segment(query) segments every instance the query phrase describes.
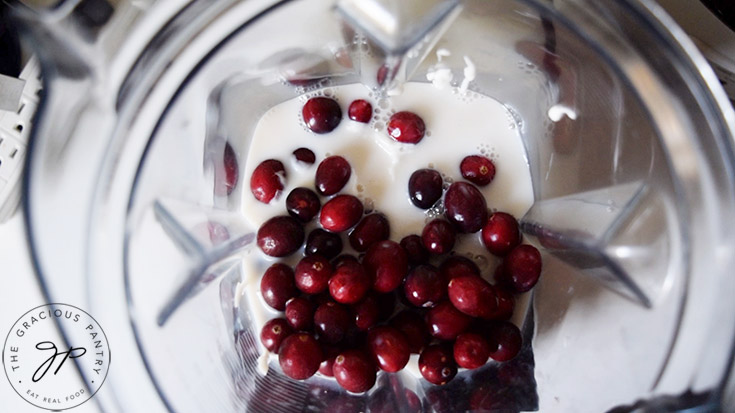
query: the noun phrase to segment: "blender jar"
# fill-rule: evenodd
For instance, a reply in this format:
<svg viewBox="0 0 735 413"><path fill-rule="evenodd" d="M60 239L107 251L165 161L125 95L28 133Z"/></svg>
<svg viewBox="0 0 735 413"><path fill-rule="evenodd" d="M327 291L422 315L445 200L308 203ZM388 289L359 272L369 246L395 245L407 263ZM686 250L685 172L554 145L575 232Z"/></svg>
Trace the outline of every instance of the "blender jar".
<svg viewBox="0 0 735 413"><path fill-rule="evenodd" d="M20 22L42 61L45 89L28 160L24 208L36 268L49 301L74 302L94 315L106 330L116 361L97 400L108 411L380 411L417 411L457 411L607 411L709 409L735 405L731 375L735 326L735 281L728 272L733 263L735 196L733 165L734 114L712 72L686 37L652 1L530 0L397 2L371 1L89 1L66 0L50 7L31 1L16 10ZM264 113L278 103L315 90L361 82L375 97L399 93L404 82L426 82L439 48L452 51L443 64L460 80L470 56L476 72L466 90L494 98L507 108L524 142L535 202L521 220L522 229L544 254L544 272L521 319L525 345L516 360L463 373L443 388L397 374L380 374L376 387L364 395L345 394L330 380L291 381L275 367L260 375L257 335L239 294L244 262L253 254L255 230L242 217L245 161L254 127Z"/></svg>

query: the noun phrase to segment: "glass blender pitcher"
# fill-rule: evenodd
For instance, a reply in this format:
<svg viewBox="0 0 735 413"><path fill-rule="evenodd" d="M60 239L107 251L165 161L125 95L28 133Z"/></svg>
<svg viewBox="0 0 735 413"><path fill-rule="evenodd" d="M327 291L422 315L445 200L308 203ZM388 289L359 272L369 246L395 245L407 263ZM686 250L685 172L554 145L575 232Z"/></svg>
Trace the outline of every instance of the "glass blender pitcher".
<svg viewBox="0 0 735 413"><path fill-rule="evenodd" d="M94 398L105 411L403 411L661 411L734 409L735 403L732 373L735 332L735 279L730 275L735 247L734 143L735 115L709 66L673 21L652 1L531 0L401 1L145 1L66 0L52 6L30 0L16 9L19 23L42 63L45 95L35 123L24 189L24 211L36 268L49 301L72 302L91 313L104 327L115 356L107 382ZM534 204L520 220L524 236L543 252L544 273L519 317L525 344L516 360L462 373L445 387L401 375L380 373L375 388L361 395L348 394L328 379L292 381L273 366L263 376L256 331L240 295L244 262L253 254L255 230L242 216L245 163L254 127L267 110L282 102L316 90L358 83L378 97L399 93L407 82L425 82L440 49L452 51L443 63L461 88L496 99L508 109L523 141L533 185ZM467 65L462 56L470 56L475 71L470 82L461 84Z"/></svg>

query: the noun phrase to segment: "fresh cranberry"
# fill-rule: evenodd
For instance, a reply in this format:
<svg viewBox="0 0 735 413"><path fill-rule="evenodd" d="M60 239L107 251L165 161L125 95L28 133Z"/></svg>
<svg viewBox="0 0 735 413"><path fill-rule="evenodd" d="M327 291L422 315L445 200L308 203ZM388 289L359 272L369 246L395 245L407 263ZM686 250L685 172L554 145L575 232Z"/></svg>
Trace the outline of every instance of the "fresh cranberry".
<svg viewBox="0 0 735 413"><path fill-rule="evenodd" d="M333 267L336 269L343 265L349 265L358 264L359 266L359 260L355 256L348 254L343 254L334 259L333 263Z"/></svg>
<svg viewBox="0 0 735 413"><path fill-rule="evenodd" d="M520 351L522 343L522 337L519 328L512 323L505 321L492 323L487 331L487 338L490 349L490 356L493 360L501 362L508 361L514 358Z"/></svg>
<svg viewBox="0 0 735 413"><path fill-rule="evenodd" d="M438 255L450 252L454 245L456 236L454 227L447 221L440 219L434 219L425 226L422 232L422 241L424 246L430 253Z"/></svg>
<svg viewBox="0 0 735 413"><path fill-rule="evenodd" d="M515 300L513 295L510 291L505 288L501 286L496 285L494 288L497 299L498 307L494 317L492 318L499 320L507 320L511 318L514 312Z"/></svg>
<svg viewBox="0 0 735 413"><path fill-rule="evenodd" d="M447 297L447 283L434 266L428 265L420 265L409 272L404 283L404 292L407 299L412 305L419 307L433 307Z"/></svg>
<svg viewBox="0 0 735 413"><path fill-rule="evenodd" d="M449 282L448 289L449 297L451 302L455 308L464 313L473 317L478 317L486 319L492 319L497 310L497 299L493 287L486 281L480 277L472 275L464 275L456 278Z"/></svg>
<svg viewBox="0 0 735 413"><path fill-rule="evenodd" d="M445 301L430 309L426 315L426 323L429 329L430 334L435 337L442 340L453 340L468 328L472 320L472 318L456 309L449 301Z"/></svg>
<svg viewBox="0 0 735 413"><path fill-rule="evenodd" d="M352 102L348 109L348 115L351 120L363 123L368 123L372 116L372 105L365 100L360 99Z"/></svg>
<svg viewBox="0 0 735 413"><path fill-rule="evenodd" d="M423 119L414 113L406 111L394 113L389 120L387 128L388 134L397 141L404 143L418 144L423 139L426 129Z"/></svg>
<svg viewBox="0 0 735 413"><path fill-rule="evenodd" d="M369 293L364 299L352 306L352 311L355 316L355 324L359 330L366 330L378 323L380 316L380 311L379 302L374 293Z"/></svg>
<svg viewBox="0 0 735 413"><path fill-rule="evenodd" d="M237 185L239 178L239 167L236 154L229 142L226 142L224 147L223 158L223 166L221 170L218 167L215 171L215 183L214 192L218 195L230 195ZM224 172L224 176L222 176L221 172Z"/></svg>
<svg viewBox="0 0 735 413"><path fill-rule="evenodd" d="M319 306L314 313L314 321L315 329L319 336L325 343L334 344L339 343L344 337L350 325L351 317L348 309L340 304L333 302L328 302Z"/></svg>
<svg viewBox="0 0 735 413"><path fill-rule="evenodd" d="M337 195L326 203L323 207L320 217L320 222L323 228L331 232L342 232L354 226L360 219L363 213L363 206L359 199L351 195Z"/></svg>
<svg viewBox="0 0 735 413"><path fill-rule="evenodd" d="M408 261L405 253L398 243L389 240L385 240L373 244L368 250L363 260L363 263L374 281L373 289L378 292L385 293L395 290L400 285L408 271Z"/></svg>
<svg viewBox="0 0 735 413"><path fill-rule="evenodd" d="M474 184L480 186L488 185L493 179L495 175L495 165L491 160L483 156L475 155L464 157L460 165L460 170L463 177Z"/></svg>
<svg viewBox="0 0 735 413"><path fill-rule="evenodd" d="M481 275L479 267L471 259L458 255L452 255L443 261L439 268L441 274L447 283L457 277L464 275L475 275L479 277Z"/></svg>
<svg viewBox="0 0 735 413"><path fill-rule="evenodd" d="M347 160L340 156L330 156L322 161L317 168L315 179L315 186L318 193L324 196L333 195L340 191L348 181L351 175L351 166Z"/></svg>
<svg viewBox="0 0 735 413"><path fill-rule="evenodd" d="M423 350L419 358L419 370L424 378L431 383L437 385L443 385L447 383L455 377L457 373L457 367L454 361L452 349L447 344L441 345L430 345Z"/></svg>
<svg viewBox="0 0 735 413"><path fill-rule="evenodd" d="M490 347L487 341L481 335L473 333L463 333L458 336L455 342L453 351L456 363L461 367L469 369L474 369L483 366L488 360L490 351Z"/></svg>
<svg viewBox="0 0 735 413"><path fill-rule="evenodd" d="M319 228L316 228L310 232L307 238L304 252L306 256L315 255L320 255L326 258L331 259L337 256L342 251L343 245L342 240L339 234L331 233Z"/></svg>
<svg viewBox="0 0 735 413"><path fill-rule="evenodd" d="M538 281L542 267L541 256L538 250L533 246L524 244L516 247L506 256L502 264L503 268L499 282L503 285L507 285L516 293L522 293L530 290Z"/></svg>
<svg viewBox="0 0 735 413"><path fill-rule="evenodd" d="M413 234L405 237L400 241L400 245L406 253L408 260L411 265L418 265L427 263L430 257L429 253L424 247L420 235Z"/></svg>
<svg viewBox="0 0 735 413"><path fill-rule="evenodd" d="M333 369L334 361L337 356L341 351L339 347L327 344L322 344L322 351L324 358L320 366L318 371L322 374L329 377L334 377Z"/></svg>
<svg viewBox="0 0 735 413"><path fill-rule="evenodd" d="M318 134L322 134L330 132L338 126L342 117L342 112L338 103L333 99L325 97L315 97L308 100L303 107L302 112L303 119L310 130Z"/></svg>
<svg viewBox="0 0 735 413"><path fill-rule="evenodd" d="M389 222L383 214L377 213L373 213L364 217L356 226L349 235L349 240L352 247L359 252L364 252L373 244L379 241L388 239L390 232Z"/></svg>
<svg viewBox="0 0 735 413"><path fill-rule="evenodd" d="M337 268L332 276L329 280L329 290L331 295L337 302L345 304L353 304L363 299L372 286L372 280L361 264L356 264L349 265L344 264Z"/></svg>
<svg viewBox="0 0 735 413"><path fill-rule="evenodd" d="M382 370L393 373L402 370L409 360L410 352L408 341L402 333L393 327L385 326L372 327L368 332L368 346L373 356L376 363Z"/></svg>
<svg viewBox="0 0 735 413"><path fill-rule="evenodd" d="M265 254L274 257L284 257L289 255L298 250L304 242L304 230L301 224L295 218L288 216L277 216L265 222L259 229L257 233L257 245Z"/></svg>
<svg viewBox="0 0 735 413"><path fill-rule="evenodd" d="M258 201L265 203L269 203L280 194L283 189L286 178L286 172L283 165L279 160L269 159L260 163L254 170L251 177L250 184L251 192Z"/></svg>
<svg viewBox="0 0 735 413"><path fill-rule="evenodd" d="M314 337L307 333L301 332L288 336L282 343L279 352L279 363L284 373L289 377L296 380L303 380L308 378L315 374L319 367L323 359L322 352L320 346Z"/></svg>
<svg viewBox="0 0 735 413"><path fill-rule="evenodd" d="M268 268L261 279L260 288L264 301L271 307L282 312L285 308L286 302L297 295L298 291L295 285L294 278L294 273L290 266L280 263L275 263Z"/></svg>
<svg viewBox="0 0 735 413"><path fill-rule="evenodd" d="M281 318L274 318L265 323L261 331L260 336L261 342L266 349L271 352L277 352L284 339L293 333L294 331L285 319Z"/></svg>
<svg viewBox="0 0 735 413"><path fill-rule="evenodd" d="M419 169L412 173L408 182L408 191L411 202L417 207L423 209L431 208L441 197L443 192L443 181L439 172L431 169Z"/></svg>
<svg viewBox="0 0 735 413"><path fill-rule="evenodd" d="M311 221L318 213L321 207L321 203L318 196L310 189L302 187L299 187L292 190L286 198L286 207L289 214L290 215L304 223Z"/></svg>
<svg viewBox="0 0 735 413"><path fill-rule="evenodd" d="M476 187L471 184L463 182L455 182L450 186L445 195L444 203L448 220L454 224L460 232L467 233L473 233L479 231L483 226L487 219L487 205L484 196Z"/></svg>
<svg viewBox="0 0 735 413"><path fill-rule="evenodd" d="M375 383L376 377L376 371L375 366L370 357L364 351L354 349L344 351L336 357L333 368L334 376L339 385L346 390L353 393L362 393L372 388Z"/></svg>
<svg viewBox="0 0 735 413"><path fill-rule="evenodd" d="M497 212L490 215L487 221L482 228L482 241L489 252L497 256L504 256L521 243L521 235L517 221L512 215L502 212Z"/></svg>
<svg viewBox="0 0 735 413"><path fill-rule="evenodd" d="M409 349L411 353L419 354L424 347L429 343L430 337L429 331L424 318L417 313L405 310L396 315L390 322L390 324L404 335L409 345Z"/></svg>
<svg viewBox="0 0 735 413"><path fill-rule="evenodd" d="M308 299L301 297L295 297L287 302L285 308L285 316L290 326L297 330L308 330L313 324L314 306Z"/></svg>
<svg viewBox="0 0 735 413"><path fill-rule="evenodd" d="M293 155L297 161L310 165L315 163L316 159L314 152L307 148L303 147L297 149L293 151Z"/></svg>
<svg viewBox="0 0 735 413"><path fill-rule="evenodd" d="M408 408L408 413L418 413L422 412L422 405L421 401L417 395L412 391L408 389L405 389L406 405Z"/></svg>
<svg viewBox="0 0 735 413"><path fill-rule="evenodd" d="M329 280L333 274L333 270L332 266L326 258L318 255L310 255L301 259L294 269L295 283L297 288L307 294L317 294L327 289Z"/></svg>

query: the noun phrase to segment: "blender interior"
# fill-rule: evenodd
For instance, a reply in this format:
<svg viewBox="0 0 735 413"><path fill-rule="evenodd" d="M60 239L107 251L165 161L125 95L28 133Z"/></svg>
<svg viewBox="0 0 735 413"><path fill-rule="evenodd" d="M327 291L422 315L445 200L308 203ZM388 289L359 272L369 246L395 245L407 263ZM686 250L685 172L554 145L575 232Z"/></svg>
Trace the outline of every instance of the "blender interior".
<svg viewBox="0 0 735 413"><path fill-rule="evenodd" d="M46 125L66 124L32 159L26 209L39 269L50 296L63 287L51 275L59 254L49 252L55 237L42 235L64 227L42 202L63 196L49 182L73 185L72 159L83 159L84 145L100 154L96 179L75 191L89 201L69 242L80 245L75 265L65 267L88 287L82 296L91 311L123 326L112 338L140 352L126 352L130 360L139 360L126 377L110 378L115 393L101 402L127 411L136 383L150 383L162 406L173 411L321 411L338 405L347 411L411 410L405 388L420 397L425 411L488 411L493 409L558 411L626 409L642 399L656 408L661 400L678 408L694 404L720 403L729 369L735 312L726 298L735 283L725 278L734 233L725 224L733 213L732 112L721 113L722 91L712 98L687 49L664 32L665 16L648 3L599 4L585 1L461 1L460 9L405 54L388 54L340 19L330 2L193 2L182 8L149 43L128 71L112 67L87 77L85 70L100 64L80 47L74 64L51 57L46 62L50 90L48 112ZM236 307L243 260L253 257L253 232L241 216L241 196L247 195L244 161L256 122L270 107L311 90L354 83L366 83L366 92L383 93L405 81L424 82L437 48L451 50L447 64L460 79L466 55L472 58L478 72L469 89L505 104L524 142L536 202L521 221L527 237L544 251L544 271L524 318L525 348L516 360L460 374L451 384L441 387L382 372L376 388L362 396L343 394L333 381L315 378L300 383L287 379L275 368L262 377L257 371L257 335L247 314ZM229 197L224 187L226 142L239 160L240 179ZM393 64L397 74L383 86L373 83L381 63ZM90 94L63 106L63 91L82 88ZM101 78L116 86L111 99L99 84ZM307 87L283 80L293 75L308 78ZM95 129L110 140L92 143ZM35 33L45 48L55 41ZM57 162L39 162L60 153ZM719 351L705 351L714 342Z"/></svg>

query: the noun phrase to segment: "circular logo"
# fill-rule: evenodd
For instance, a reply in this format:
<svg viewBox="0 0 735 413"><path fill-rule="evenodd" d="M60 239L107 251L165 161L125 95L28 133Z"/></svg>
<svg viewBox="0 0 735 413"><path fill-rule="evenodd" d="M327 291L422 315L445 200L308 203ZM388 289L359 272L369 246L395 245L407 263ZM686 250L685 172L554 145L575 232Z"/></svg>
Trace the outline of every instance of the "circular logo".
<svg viewBox="0 0 735 413"><path fill-rule="evenodd" d="M37 307L27 312L14 324L5 341L2 357L5 373L13 388L23 399L40 408L51 410L63 410L78 406L92 397L105 381L111 359L107 339L101 327L88 313L74 306L56 303Z"/></svg>

